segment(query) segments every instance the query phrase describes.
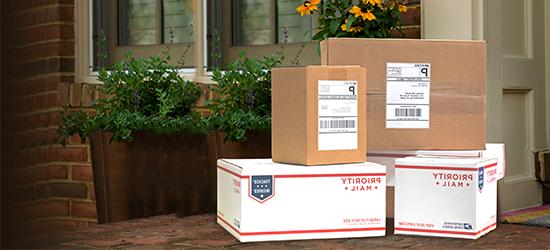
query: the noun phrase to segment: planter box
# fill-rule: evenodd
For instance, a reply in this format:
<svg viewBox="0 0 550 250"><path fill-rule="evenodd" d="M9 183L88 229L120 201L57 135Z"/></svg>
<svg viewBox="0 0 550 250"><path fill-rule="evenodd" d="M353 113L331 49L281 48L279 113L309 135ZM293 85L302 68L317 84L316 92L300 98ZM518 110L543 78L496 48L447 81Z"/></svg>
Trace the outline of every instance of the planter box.
<svg viewBox="0 0 550 250"><path fill-rule="evenodd" d="M271 134L264 132L253 132L249 134L249 141L244 143L223 143L223 133L199 134L182 134L160 135L146 132L136 133L134 141L109 143L111 133L104 132L94 134L90 138L94 179L94 183L99 223L108 223L130 219L177 212L183 216L215 212L216 206L216 159L223 157L227 158L258 157L270 157Z"/></svg>

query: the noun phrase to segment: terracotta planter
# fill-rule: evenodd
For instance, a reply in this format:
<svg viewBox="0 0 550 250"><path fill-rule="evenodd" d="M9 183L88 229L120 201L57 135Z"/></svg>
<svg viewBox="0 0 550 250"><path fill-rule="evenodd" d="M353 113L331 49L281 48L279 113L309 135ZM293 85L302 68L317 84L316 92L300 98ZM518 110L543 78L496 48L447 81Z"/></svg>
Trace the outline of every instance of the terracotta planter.
<svg viewBox="0 0 550 250"><path fill-rule="evenodd" d="M270 131L250 132L248 142L238 143L223 143L223 133L213 133L205 135L187 134L159 135L145 132L136 134L134 141L128 143L124 142L109 143L110 133L97 133L90 137L98 217L99 223L107 223L137 218L177 212L182 216L216 212L216 159L221 158L268 158L271 154L271 140Z"/></svg>

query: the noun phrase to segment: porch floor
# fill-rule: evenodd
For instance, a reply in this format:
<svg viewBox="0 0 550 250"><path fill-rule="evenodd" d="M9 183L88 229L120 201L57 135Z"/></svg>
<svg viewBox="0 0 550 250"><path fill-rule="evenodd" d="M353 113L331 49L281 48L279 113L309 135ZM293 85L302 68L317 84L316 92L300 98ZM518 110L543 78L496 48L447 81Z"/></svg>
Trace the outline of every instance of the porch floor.
<svg viewBox="0 0 550 250"><path fill-rule="evenodd" d="M67 232L58 232L47 235L36 236L33 247L44 248L119 248L138 249L219 248L258 249L361 249L369 248L394 249L402 248L435 249L447 248L452 249L462 248L467 249L475 248L492 249L506 248L511 249L550 249L550 229L528 226L505 224L498 225L497 229L478 240L469 240L442 238L391 235L386 237L321 240L291 241L255 243L241 244L222 228L216 224L214 215L202 215L183 218L179 218L174 215L166 215L102 225L95 225L90 228Z"/></svg>

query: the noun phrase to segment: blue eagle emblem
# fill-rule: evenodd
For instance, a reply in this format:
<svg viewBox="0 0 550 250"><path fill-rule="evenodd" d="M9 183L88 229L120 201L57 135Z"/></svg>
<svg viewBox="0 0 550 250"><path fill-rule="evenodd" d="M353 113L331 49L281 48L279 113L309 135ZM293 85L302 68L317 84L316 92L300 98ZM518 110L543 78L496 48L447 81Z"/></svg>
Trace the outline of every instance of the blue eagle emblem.
<svg viewBox="0 0 550 250"><path fill-rule="evenodd" d="M480 167L478 171L478 186L479 192L482 192L483 187L484 183L484 168L482 167Z"/></svg>
<svg viewBox="0 0 550 250"><path fill-rule="evenodd" d="M270 198L274 195L273 189L274 179L272 175L260 175L258 176L251 176L250 181L250 189L249 193L251 197L260 202L263 202Z"/></svg>

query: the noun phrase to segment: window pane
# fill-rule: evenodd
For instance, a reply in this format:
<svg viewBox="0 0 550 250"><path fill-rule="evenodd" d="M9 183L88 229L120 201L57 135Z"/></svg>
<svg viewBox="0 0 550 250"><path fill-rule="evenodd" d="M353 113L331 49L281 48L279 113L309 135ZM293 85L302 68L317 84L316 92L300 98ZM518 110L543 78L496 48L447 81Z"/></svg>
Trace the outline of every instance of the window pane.
<svg viewBox="0 0 550 250"><path fill-rule="evenodd" d="M118 21L118 30L119 38L118 36L119 45L127 46L130 45L142 45L155 44L157 43L156 18L156 0L119 0L118 5L119 12Z"/></svg>
<svg viewBox="0 0 550 250"><path fill-rule="evenodd" d="M301 16L296 10L297 5L298 7L300 1L286 0L277 0L278 36L278 43L288 43L309 42L315 33L318 26L317 16L316 14L308 16Z"/></svg>
<svg viewBox="0 0 550 250"><path fill-rule="evenodd" d="M194 41L193 27L194 17L193 12L194 14L193 0L163 0L163 7L164 43L189 43Z"/></svg>
<svg viewBox="0 0 550 250"><path fill-rule="evenodd" d="M262 0L233 0L233 33L233 46L271 44L271 36L270 25L271 21L270 8L270 1Z"/></svg>

